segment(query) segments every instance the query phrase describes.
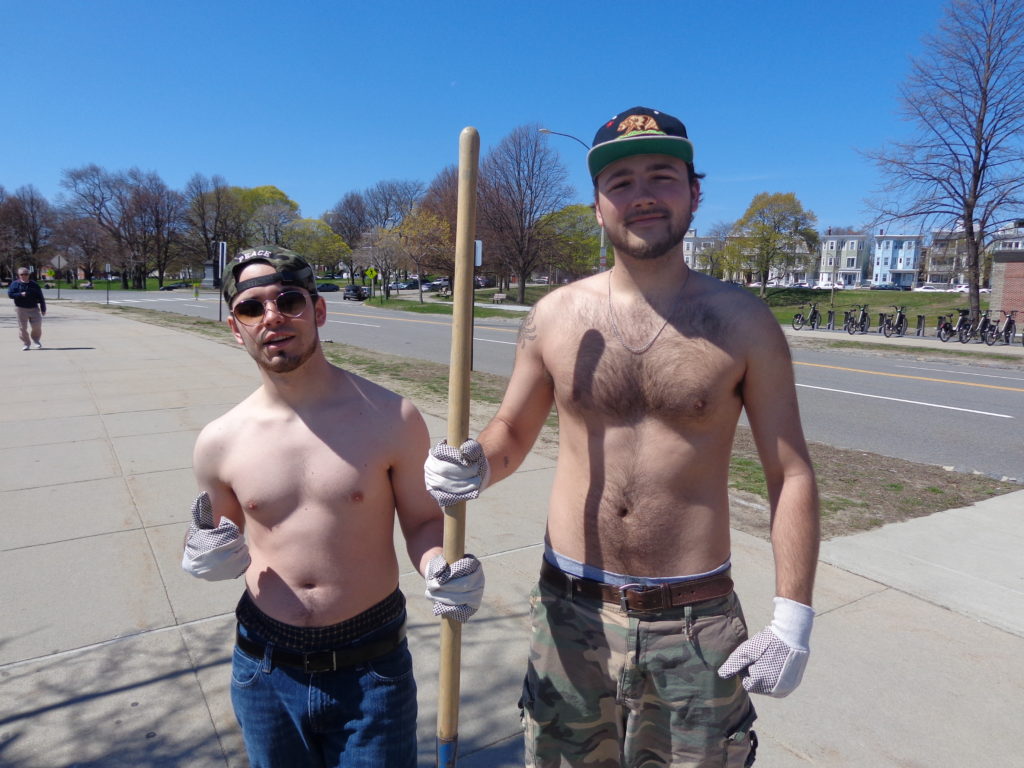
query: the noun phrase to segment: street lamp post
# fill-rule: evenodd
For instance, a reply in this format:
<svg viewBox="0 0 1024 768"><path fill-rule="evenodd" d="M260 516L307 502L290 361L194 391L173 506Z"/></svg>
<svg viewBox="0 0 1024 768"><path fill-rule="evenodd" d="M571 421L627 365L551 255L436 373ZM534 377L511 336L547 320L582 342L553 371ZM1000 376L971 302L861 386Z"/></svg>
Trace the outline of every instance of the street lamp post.
<svg viewBox="0 0 1024 768"><path fill-rule="evenodd" d="M601 236L599 258L599 272L605 271L607 267L607 253L605 239L605 230L603 226L601 229ZM589 152L590 148L584 141L571 134L554 131L544 128L539 128L540 133L556 135L569 138L577 142Z"/></svg>
<svg viewBox="0 0 1024 768"><path fill-rule="evenodd" d="M585 142L573 135L559 132L544 128L540 128L539 133L557 135L570 138L582 145L588 152L590 148Z"/></svg>

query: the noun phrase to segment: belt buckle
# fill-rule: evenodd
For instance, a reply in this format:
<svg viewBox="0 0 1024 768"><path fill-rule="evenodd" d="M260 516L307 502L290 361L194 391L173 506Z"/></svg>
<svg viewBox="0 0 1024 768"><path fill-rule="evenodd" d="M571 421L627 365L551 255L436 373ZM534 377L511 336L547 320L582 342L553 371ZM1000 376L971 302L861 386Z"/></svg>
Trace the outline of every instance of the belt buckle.
<svg viewBox="0 0 1024 768"><path fill-rule="evenodd" d="M310 674L314 673L335 671L337 668L336 652L334 650L321 652L305 654L303 658L303 666L305 673Z"/></svg>
<svg viewBox="0 0 1024 768"><path fill-rule="evenodd" d="M638 583L631 583L620 586L619 589L620 607L623 613L627 613L630 609L628 604L629 592L630 589L636 589L640 592L646 591L646 585Z"/></svg>

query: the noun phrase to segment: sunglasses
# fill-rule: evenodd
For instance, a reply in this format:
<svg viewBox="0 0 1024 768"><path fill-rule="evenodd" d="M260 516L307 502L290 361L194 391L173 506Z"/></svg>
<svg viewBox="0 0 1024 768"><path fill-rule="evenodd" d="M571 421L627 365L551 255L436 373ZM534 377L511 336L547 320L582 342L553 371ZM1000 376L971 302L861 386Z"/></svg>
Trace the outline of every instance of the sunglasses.
<svg viewBox="0 0 1024 768"><path fill-rule="evenodd" d="M275 298L271 300L248 299L237 303L232 309L232 313L239 322L245 325L255 325L263 319L266 309L266 305L272 301L275 305L278 313L290 318L299 318L306 309L306 296L299 291L289 290L281 293Z"/></svg>

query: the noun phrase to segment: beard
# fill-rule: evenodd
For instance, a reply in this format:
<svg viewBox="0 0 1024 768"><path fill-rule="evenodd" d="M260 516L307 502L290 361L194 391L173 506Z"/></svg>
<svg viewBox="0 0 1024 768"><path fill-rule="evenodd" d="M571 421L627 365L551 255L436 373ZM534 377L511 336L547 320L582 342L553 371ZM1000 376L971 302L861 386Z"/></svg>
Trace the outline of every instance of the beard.
<svg viewBox="0 0 1024 768"><path fill-rule="evenodd" d="M287 374L300 368L316 351L318 344L318 336L313 338L304 349L293 351L278 351L273 356L269 357L262 353L262 348L257 349L255 354L251 355L259 367L268 373L279 374Z"/></svg>
<svg viewBox="0 0 1024 768"><path fill-rule="evenodd" d="M667 218L668 228L658 233L651 233L649 237L642 238L628 231L624 225L618 230L606 229L606 234L617 254L622 254L637 260L652 260L661 258L678 246L682 242L692 223L693 214L688 211L679 219ZM668 215L670 212L665 209L656 209L645 213L655 212Z"/></svg>

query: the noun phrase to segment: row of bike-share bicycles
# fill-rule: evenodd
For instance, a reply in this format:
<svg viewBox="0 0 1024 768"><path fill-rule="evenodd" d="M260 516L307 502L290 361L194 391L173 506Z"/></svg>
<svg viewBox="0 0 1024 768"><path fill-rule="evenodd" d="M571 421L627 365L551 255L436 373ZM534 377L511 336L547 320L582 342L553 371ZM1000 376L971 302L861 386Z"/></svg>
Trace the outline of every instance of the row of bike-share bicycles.
<svg viewBox="0 0 1024 768"><path fill-rule="evenodd" d="M990 317L992 310L984 310L974 319L970 309L957 309L958 318L954 324L952 314L939 316L936 335L943 343L955 338L965 344L973 339L991 346L999 342L1008 345L1016 343L1017 338L1015 317L1017 310L1000 310L1002 318L998 321ZM892 305L895 312L882 314L879 330L886 337L905 335L910 325L905 306ZM868 304L852 306L844 315L842 328L852 335L858 333L868 333L871 326ZM823 318L817 303L811 303L809 312L804 313L804 305L793 317L792 326L796 331L806 327L815 330L823 325ZM918 334L922 333L924 318L920 316ZM1024 332L1020 341L1024 344Z"/></svg>

